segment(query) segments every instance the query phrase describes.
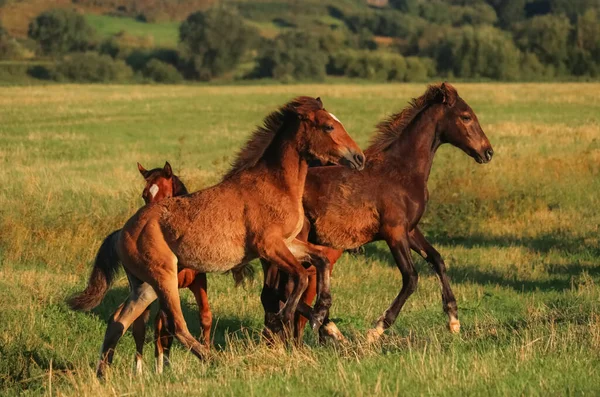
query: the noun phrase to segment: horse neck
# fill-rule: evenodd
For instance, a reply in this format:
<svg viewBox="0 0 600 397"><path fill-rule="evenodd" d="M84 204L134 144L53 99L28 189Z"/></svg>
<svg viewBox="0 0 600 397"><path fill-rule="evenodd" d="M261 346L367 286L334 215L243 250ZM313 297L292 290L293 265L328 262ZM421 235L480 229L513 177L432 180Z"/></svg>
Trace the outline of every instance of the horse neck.
<svg viewBox="0 0 600 397"><path fill-rule="evenodd" d="M441 144L437 131L437 125L440 115L435 106L430 106L419 114L405 129L397 140L391 146L386 152L385 159L389 166L396 170L399 170L402 175L411 175L418 178L422 178L426 184L429 177L434 157L437 150Z"/></svg>
<svg viewBox="0 0 600 397"><path fill-rule="evenodd" d="M265 153L264 158L268 170L268 174L274 178L278 184L282 184L285 191L290 193L300 200L303 194L306 177L308 170L308 164L301 154L301 150L300 145L297 139L298 133L297 128L289 128L279 132ZM301 124L299 128L304 128Z"/></svg>

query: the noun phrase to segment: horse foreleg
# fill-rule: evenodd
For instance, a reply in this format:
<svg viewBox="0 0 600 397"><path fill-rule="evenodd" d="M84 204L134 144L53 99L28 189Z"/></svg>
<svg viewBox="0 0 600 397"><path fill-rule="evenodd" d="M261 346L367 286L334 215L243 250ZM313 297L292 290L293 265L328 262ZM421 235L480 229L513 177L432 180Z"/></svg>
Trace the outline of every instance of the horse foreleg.
<svg viewBox="0 0 600 397"><path fill-rule="evenodd" d="M261 241L257 246L261 258L269 262L280 270L286 272L293 278L295 283L293 290L287 299L286 302L268 326L272 331L279 332L279 325L275 322L280 321L287 326L289 332L293 323L293 317L299 302L308 284L308 272L302 265L283 240L276 238L272 238Z"/></svg>
<svg viewBox="0 0 600 397"><path fill-rule="evenodd" d="M155 350L156 372L160 374L163 372L163 367L170 365L170 349L172 345L173 338L172 334L167 331L168 325L167 315L161 310L159 310L155 319Z"/></svg>
<svg viewBox="0 0 600 397"><path fill-rule="evenodd" d="M143 361L143 350L145 342L146 324L149 318L150 312L148 307L142 314L142 315L135 319L132 326L132 332L134 339L136 347L136 352L134 362L134 368L136 374L141 375L142 371Z"/></svg>
<svg viewBox="0 0 600 397"><path fill-rule="evenodd" d="M207 294L207 278L205 273L197 273L192 283L187 287L194 295L198 306L200 322L203 330L203 339L206 346L210 346L210 334L212 323L212 314L211 312Z"/></svg>
<svg viewBox="0 0 600 397"><path fill-rule="evenodd" d="M370 330L366 338L370 342L377 340L383 333L387 329L394 323L398 315L409 296L415 291L418 283L418 275L414 267L410 253L409 236L405 227L397 227L384 228L383 233L385 239L397 265L402 275L402 288L390 306L378 320L375 328Z"/></svg>
<svg viewBox="0 0 600 397"><path fill-rule="evenodd" d="M261 293L261 301L265 314L265 327L262 334L269 343L273 342L273 334L276 332L268 326L273 323L274 319L281 307L280 302L280 295L278 289L280 286L281 274L276 266L261 258L260 260L263 270L263 287ZM281 300L285 302L286 298L285 297Z"/></svg>
<svg viewBox="0 0 600 397"><path fill-rule="evenodd" d="M414 228L410 234L410 244L411 248L425 259L431 266L438 276L442 287L442 296L443 310L448 316L448 327L451 332L456 333L460 332L460 323L458 319L457 305L446 271L446 266L440 254L425 238L419 228Z"/></svg>

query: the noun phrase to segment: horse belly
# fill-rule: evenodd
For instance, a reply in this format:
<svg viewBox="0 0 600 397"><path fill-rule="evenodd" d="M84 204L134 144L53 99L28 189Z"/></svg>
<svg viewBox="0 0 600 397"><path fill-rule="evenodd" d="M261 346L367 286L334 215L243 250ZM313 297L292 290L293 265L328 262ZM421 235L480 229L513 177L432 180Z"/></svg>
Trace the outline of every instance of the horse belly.
<svg viewBox="0 0 600 397"><path fill-rule="evenodd" d="M376 211L367 208L360 211L353 212L345 215L328 213L321 217L315 219L311 226L314 230L317 239L317 243L333 247L339 249L353 249L374 240L379 230L379 219Z"/></svg>
<svg viewBox="0 0 600 397"><path fill-rule="evenodd" d="M224 272L229 270L245 260L245 246L236 238L232 239L224 239L215 244L208 241L182 241L176 248L176 254L180 262L187 267L204 273L215 272Z"/></svg>

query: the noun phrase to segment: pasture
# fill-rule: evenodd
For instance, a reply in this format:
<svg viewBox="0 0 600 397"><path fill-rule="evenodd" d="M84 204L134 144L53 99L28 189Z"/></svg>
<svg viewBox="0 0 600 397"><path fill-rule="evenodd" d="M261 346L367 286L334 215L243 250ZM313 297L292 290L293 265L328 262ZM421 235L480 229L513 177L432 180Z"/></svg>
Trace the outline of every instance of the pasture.
<svg viewBox="0 0 600 397"><path fill-rule="evenodd" d="M267 346L260 338L263 318L259 295L263 279L257 263L255 279L242 288L235 288L230 275L209 274L209 295L214 317L213 337L215 345L210 361L200 362L175 342L171 367L161 377L154 374L152 332L148 332L144 375L133 377L133 339L127 334L117 347L114 364L105 383L97 381L94 371L108 316L127 296L127 280L122 272L104 302L90 314L69 311L64 299L84 286L101 240L141 207L143 181L136 168L136 160L148 168L162 166L167 159L191 191L212 185L227 169L232 156L265 115L297 94L321 96L326 108L340 118L351 135L364 149L377 121L404 107L410 98L424 93L425 84L389 85L309 85L224 87L59 85L48 87L9 87L0 91L0 394L111 395L471 395L561 395L598 394L600 385L600 84L455 84L460 95L473 107L496 153L491 163L482 166L456 148L445 145L438 151L429 183L430 201L421 229L445 258L458 305L462 328L458 336L446 331L438 280L422 259L414 256L420 276L417 292L409 299L397 321L377 345L366 345L366 333L401 288L401 277L383 243L367 245L364 255L344 254L333 271L331 316L350 342L341 346L318 346L313 335L306 335L304 347ZM191 332L198 336L200 328L192 295L181 290L184 312Z"/></svg>

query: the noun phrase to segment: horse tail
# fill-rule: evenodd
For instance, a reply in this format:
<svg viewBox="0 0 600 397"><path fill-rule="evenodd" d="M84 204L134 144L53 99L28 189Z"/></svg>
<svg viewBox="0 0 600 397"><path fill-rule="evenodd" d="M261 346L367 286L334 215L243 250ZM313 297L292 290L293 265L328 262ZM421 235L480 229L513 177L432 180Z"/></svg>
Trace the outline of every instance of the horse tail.
<svg viewBox="0 0 600 397"><path fill-rule="evenodd" d="M243 285L248 280L254 280L255 276L255 270L253 266L249 263L233 269L231 271L236 287Z"/></svg>
<svg viewBox="0 0 600 397"><path fill-rule="evenodd" d="M71 309L81 311L88 311L98 306L106 294L120 266L120 261L117 251L117 243L121 230L116 230L105 238L96 256L92 272L85 290L70 297L67 302Z"/></svg>

